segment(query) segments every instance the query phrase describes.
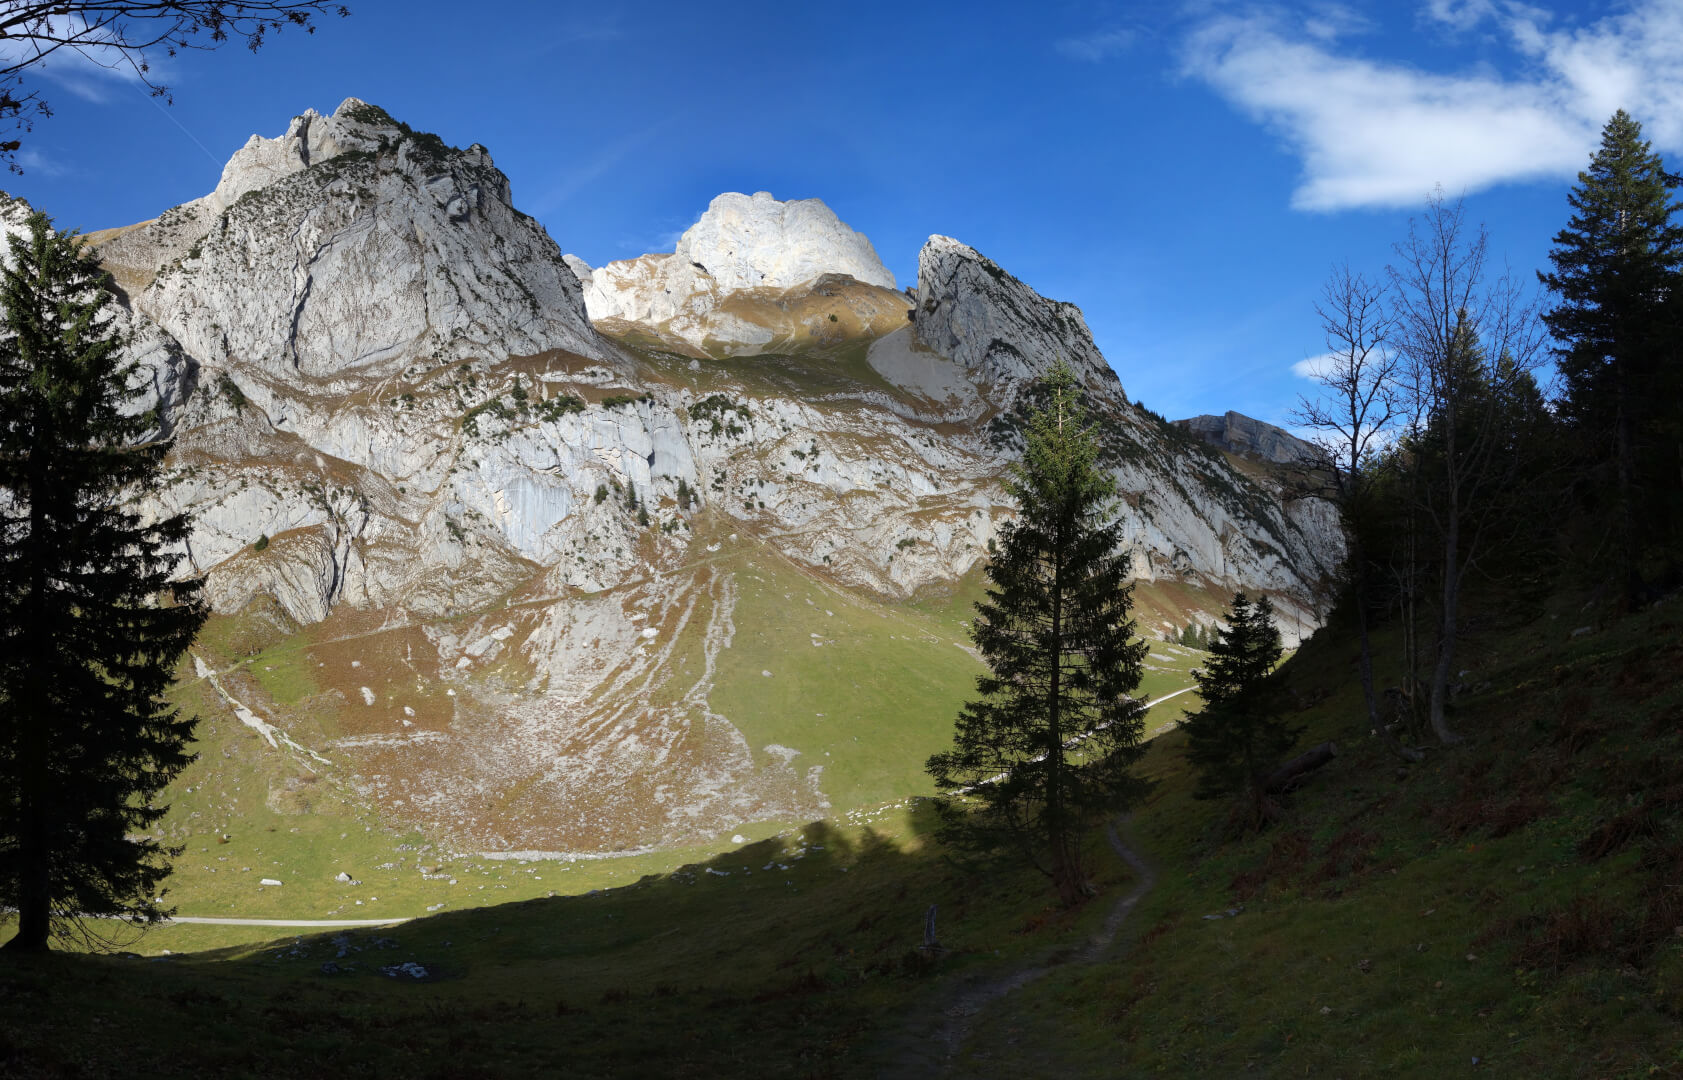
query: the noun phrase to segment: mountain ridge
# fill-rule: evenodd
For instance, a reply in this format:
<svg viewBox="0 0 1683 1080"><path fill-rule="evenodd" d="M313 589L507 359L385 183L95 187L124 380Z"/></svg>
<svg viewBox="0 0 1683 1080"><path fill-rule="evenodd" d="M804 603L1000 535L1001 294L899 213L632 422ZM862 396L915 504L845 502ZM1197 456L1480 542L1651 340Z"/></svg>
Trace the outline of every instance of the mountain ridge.
<svg viewBox="0 0 1683 1080"><path fill-rule="evenodd" d="M1189 604L1207 620L1236 586L1275 595L1290 640L1320 623L1325 585L1343 554L1331 507L1282 493L1130 402L1075 306L1048 300L967 245L936 235L921 250L915 297L870 280L875 249L811 200L793 217L847 240L836 263L801 255L774 285L708 289L709 302L754 338L688 340L670 324L587 315L590 292L547 231L514 207L508 182L481 146L457 150L354 98L327 117L303 114L278 139L247 142L209 195L138 226L104 233L99 253L124 283L128 318L171 344L182 370L165 411L176 441L158 508L192 513L189 561L216 612L307 640L359 641L357 665L336 645L312 646L308 696L253 706L275 727L336 761L336 774L390 820L422 823L485 849L605 851L684 842L748 821L819 812L837 791L807 742L746 742L759 719L716 707L763 708L744 688L737 614L771 559L811 589L869 610L956 586L981 566L995 533L1014 512L1001 481L1018 450L1034 379L1062 358L1079 372L1120 494L1135 577L1159 588L1165 607L1141 611L1147 636L1183 622ZM792 211L769 196L743 196L756 220L788 222ZM759 273L756 254L731 273Z"/></svg>

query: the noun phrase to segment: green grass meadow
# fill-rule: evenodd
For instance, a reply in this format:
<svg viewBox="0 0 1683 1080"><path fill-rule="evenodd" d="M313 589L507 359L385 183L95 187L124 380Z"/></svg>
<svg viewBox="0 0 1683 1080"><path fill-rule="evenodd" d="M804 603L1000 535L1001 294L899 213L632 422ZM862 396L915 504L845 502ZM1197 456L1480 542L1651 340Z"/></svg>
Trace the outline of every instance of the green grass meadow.
<svg viewBox="0 0 1683 1080"><path fill-rule="evenodd" d="M935 842L921 759L941 745L978 668L962 634L980 581L904 605L867 602L801 575L771 552L731 556L738 592L734 644L722 653L713 701L759 747L779 744L825 764L826 820L760 822L727 841L618 859L517 862L470 856L381 818L333 779L299 784L300 755L278 752L225 713L203 682L184 685L183 703L204 715L199 761L175 784L165 838L186 845L167 899L189 915L416 919L388 927L317 931L173 924L148 931L119 955L0 959L0 1076L507 1076L896 1076L966 988L1050 961L1051 973L983 1006L952 1076L1638 1077L1683 1075L1683 828L1683 599L1578 629L1582 596L1487 603L1450 719L1467 742L1406 765L1362 724L1351 636L1336 623L1284 664L1303 744L1336 739L1342 753L1285 802L1281 820L1260 835L1236 832L1227 805L1197 800L1173 720L1192 693L1163 704L1141 769L1154 785L1123 830L1157 877L1110 947L1090 963L1069 960L1134 880L1096 830L1089 838L1099 895L1073 912L1058 908L1044 878L1023 863L958 864ZM225 660L245 648L265 693L309 704L314 669L281 661L284 644L223 625L206 644ZM1160 695L1186 685L1195 653L1154 648L1148 689ZM1376 640L1381 686L1395 681L1399 639L1387 628ZM931 904L944 953L919 951Z"/></svg>

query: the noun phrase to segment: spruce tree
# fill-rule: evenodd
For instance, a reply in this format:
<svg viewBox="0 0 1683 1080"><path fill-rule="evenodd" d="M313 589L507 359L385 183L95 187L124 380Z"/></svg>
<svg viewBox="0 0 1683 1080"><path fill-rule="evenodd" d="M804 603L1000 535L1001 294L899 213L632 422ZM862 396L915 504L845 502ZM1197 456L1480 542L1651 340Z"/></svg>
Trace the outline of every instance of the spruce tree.
<svg viewBox="0 0 1683 1080"><path fill-rule="evenodd" d="M1205 707L1181 721L1187 735L1187 756L1200 773L1194 797L1237 796L1249 812L1253 827L1260 827L1273 813L1264 784L1284 753L1292 747L1300 731L1283 721L1284 692L1278 681L1268 678L1284 653L1271 602L1266 596L1253 601L1240 591L1234 596L1226 630L1218 632L1209 646L1210 655L1203 668L1193 673Z"/></svg>
<svg viewBox="0 0 1683 1080"><path fill-rule="evenodd" d="M956 723L954 749L930 757L927 768L944 794L944 838L974 850L1014 845L1051 878L1063 903L1074 904L1091 891L1082 852L1084 835L1102 814L1123 807L1140 786L1128 770L1141 752L1145 703L1131 696L1141 681L1147 647L1135 634L1128 558L1118 552L1121 539L1112 478L1098 466L1099 444L1086 418L1075 376L1061 363L1042 384L1044 402L1027 420L1025 453L1006 483L1020 515L1004 527L986 572L991 584L972 624L972 638L990 670L976 683L980 697L964 706Z"/></svg>
<svg viewBox="0 0 1683 1080"><path fill-rule="evenodd" d="M108 278L74 236L55 234L43 214L30 217L27 233L9 238L10 258L0 278L0 663L0 905L16 909L19 929L6 948L40 951L52 937L101 938L78 918L94 914L150 922L164 914L154 903L171 852L145 833L165 812L153 800L190 759L186 746L193 725L163 698L177 664L206 617L195 583L171 582L189 526L180 514L150 521L136 507L136 498L156 483L167 443L142 443L154 418L126 411L136 373L110 323Z"/></svg>
<svg viewBox="0 0 1683 1080"><path fill-rule="evenodd" d="M1549 252L1555 271L1538 277L1558 297L1555 306L1542 316L1559 344L1556 355L1566 391L1564 409L1582 435L1588 458L1611 473L1608 485L1615 494L1614 520L1618 530L1620 570L1627 597L1640 587L1639 566L1647 525L1656 507L1650 495L1670 493L1676 486L1683 444L1664 436L1665 419L1676 405L1665 394L1676 385L1675 374L1662 369L1675 361L1663 307L1683 286L1683 227L1674 224L1670 181L1660 158L1642 138L1641 125L1621 109L1604 125L1600 147L1567 199L1574 213Z"/></svg>

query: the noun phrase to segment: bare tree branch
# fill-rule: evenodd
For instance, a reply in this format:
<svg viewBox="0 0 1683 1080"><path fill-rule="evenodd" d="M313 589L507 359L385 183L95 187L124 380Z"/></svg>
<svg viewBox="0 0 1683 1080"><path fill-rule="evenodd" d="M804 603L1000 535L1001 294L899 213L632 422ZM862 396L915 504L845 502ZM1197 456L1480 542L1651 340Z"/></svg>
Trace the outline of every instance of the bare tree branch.
<svg viewBox="0 0 1683 1080"><path fill-rule="evenodd" d="M28 81L58 56L72 55L101 68L128 73L154 97L173 102L170 88L154 79L149 54L176 55L179 50L211 50L238 38L254 53L273 35L291 26L313 34L318 15L348 16L348 8L331 0L153 0L149 2L103 3L96 0L50 0L46 2L0 1L0 132L14 136L0 140L0 157L13 172L21 172L15 155L37 120L52 116L50 104Z"/></svg>

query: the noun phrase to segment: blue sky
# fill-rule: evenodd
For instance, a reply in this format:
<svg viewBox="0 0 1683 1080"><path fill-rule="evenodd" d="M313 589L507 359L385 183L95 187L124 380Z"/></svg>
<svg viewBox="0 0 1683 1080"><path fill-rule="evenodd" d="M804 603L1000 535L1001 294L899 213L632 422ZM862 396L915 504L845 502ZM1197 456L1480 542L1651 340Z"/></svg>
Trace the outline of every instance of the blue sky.
<svg viewBox="0 0 1683 1080"><path fill-rule="evenodd" d="M1489 226L1492 252L1529 278L1567 217L1566 192L1614 108L1630 109L1674 169L1683 161L1683 0L1527 5L1496 0L1426 0L1415 4L1146 2L602 4L350 0L352 18L326 20L314 37L288 31L254 56L236 47L157 60L176 102L165 108L124 77L67 61L37 80L56 111L25 143L25 174L0 180L65 225L92 229L139 221L213 188L224 160L252 134L280 135L292 115L357 95L456 145L484 142L511 180L516 204L540 219L563 248L593 264L665 249L718 192L769 190L780 198L820 197L871 241L903 285L915 281L917 249L932 232L970 243L1046 295L1079 304L1128 392L1171 418L1232 408L1281 423L1306 384L1292 366L1323 350L1311 305L1334 262L1380 272L1433 184L1466 197L1471 218Z"/></svg>

